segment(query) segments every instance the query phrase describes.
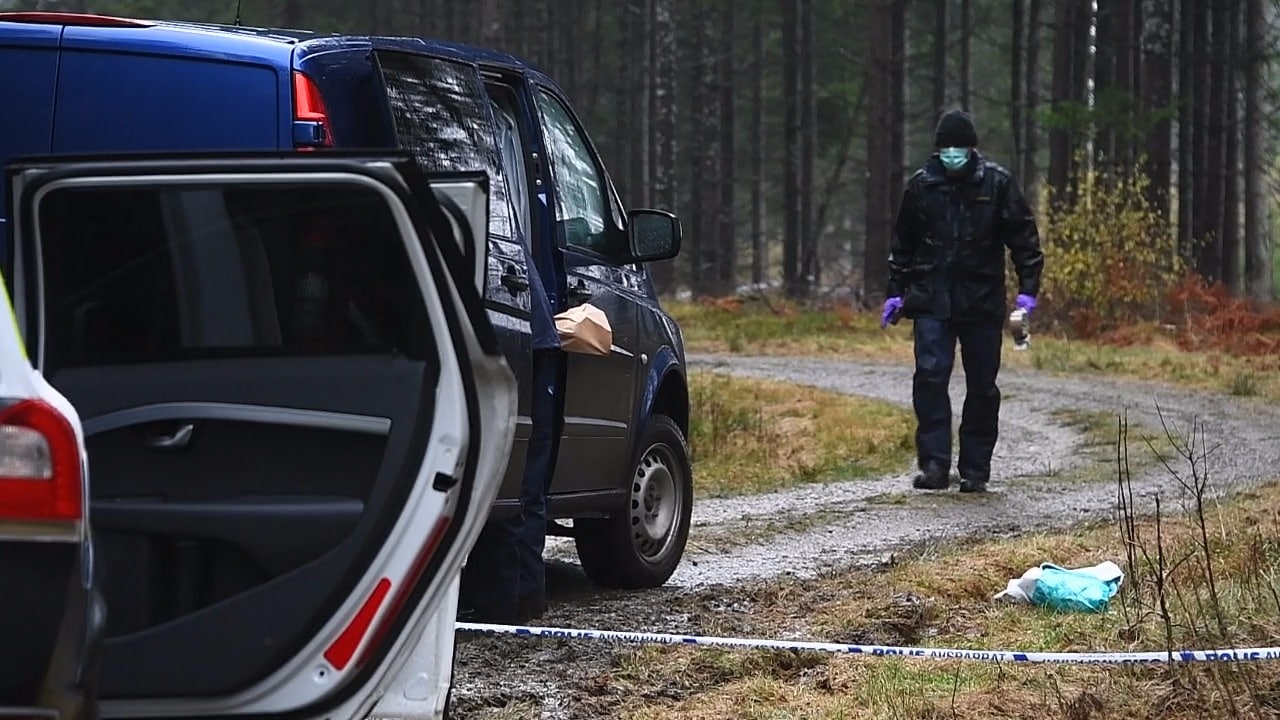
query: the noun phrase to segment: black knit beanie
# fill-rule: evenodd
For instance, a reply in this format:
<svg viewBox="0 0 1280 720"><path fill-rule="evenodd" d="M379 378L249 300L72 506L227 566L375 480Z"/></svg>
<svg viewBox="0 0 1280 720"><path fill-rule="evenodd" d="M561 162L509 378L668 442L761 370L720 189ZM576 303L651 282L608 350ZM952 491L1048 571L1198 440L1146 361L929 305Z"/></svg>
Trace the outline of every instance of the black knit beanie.
<svg viewBox="0 0 1280 720"><path fill-rule="evenodd" d="M952 110L943 114L937 125L935 133L935 146L940 148L949 147L976 147L978 143L978 138L974 124L970 115L962 110Z"/></svg>

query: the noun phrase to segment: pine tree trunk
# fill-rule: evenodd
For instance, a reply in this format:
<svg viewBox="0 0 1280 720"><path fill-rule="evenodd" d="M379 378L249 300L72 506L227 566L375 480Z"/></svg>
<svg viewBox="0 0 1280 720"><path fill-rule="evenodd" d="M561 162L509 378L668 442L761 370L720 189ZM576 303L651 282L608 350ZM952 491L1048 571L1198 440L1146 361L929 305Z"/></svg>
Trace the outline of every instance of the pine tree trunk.
<svg viewBox="0 0 1280 720"><path fill-rule="evenodd" d="M482 44L488 47L500 47L503 39L502 15L499 8L500 0L481 0L479 9L480 23L480 39Z"/></svg>
<svg viewBox="0 0 1280 720"><path fill-rule="evenodd" d="M1206 221L1201 229L1202 242L1198 265L1200 272L1210 282L1222 281L1223 259L1222 230L1225 164L1224 128L1227 57L1227 25L1225 17L1225 0L1211 0L1212 10L1210 16L1212 39L1204 83L1207 90L1206 124L1202 137L1203 149L1200 154L1204 174L1203 183L1204 195L1196 197Z"/></svg>
<svg viewBox="0 0 1280 720"><path fill-rule="evenodd" d="M654 207L672 212L678 211L676 198L677 136L675 19L673 15L673 0L653 0L653 29L654 85L653 102L650 107L653 138L652 201ZM652 265L651 269L658 292L665 293L673 290L675 282L674 261L668 260Z"/></svg>
<svg viewBox="0 0 1280 720"><path fill-rule="evenodd" d="M799 153L800 149L799 104L799 73L800 51L798 44L799 19L797 0L779 0L783 17L782 30L782 88L781 101L784 107L784 164L783 211L784 221L783 244L783 277L786 294L795 298L801 291L800 237L801 231L799 196Z"/></svg>
<svg viewBox="0 0 1280 720"><path fill-rule="evenodd" d="M362 22L360 24L366 28L366 32L374 35L383 34L389 25L389 9L385 4L379 5L375 4L368 7L368 10L360 15Z"/></svg>
<svg viewBox="0 0 1280 720"><path fill-rule="evenodd" d="M635 202L636 192L638 190L634 168L635 155L632 151L635 141L633 133L634 92L629 91L635 84L636 69L634 61L637 55L638 38L633 31L634 25L633 16L635 9L633 0L626 0L618 10L618 41L615 53L613 92L613 134L610 145L612 152L608 161L623 202L629 205Z"/></svg>
<svg viewBox="0 0 1280 720"><path fill-rule="evenodd" d="M649 62L652 33L646 0L629 0L631 27L629 31L634 37L629 65L632 69L632 82L627 93L631 100L629 134L624 146L630 152L631 180L629 203L631 207L647 207L651 205L651 180L648 124L650 95L649 90L652 83L652 70Z"/></svg>
<svg viewBox="0 0 1280 720"><path fill-rule="evenodd" d="M557 3L551 11L551 32L553 65L556 79L575 106L581 101L581 88L579 84L579 75L580 59L583 49L579 46L585 30L585 14L578 8L571 10ZM633 53L631 60L637 70L642 67Z"/></svg>
<svg viewBox="0 0 1280 720"><path fill-rule="evenodd" d="M694 287L698 292L717 294L724 290L719 284L719 231L721 219L721 185L729 179L722 174L720 166L720 135L717 128L719 120L718 86L719 82L717 57L719 47L715 40L717 29L716 19L719 3L700 0L700 15L697 27L701 56L696 75L701 98L697 127L701 142L698 149L701 180L705 187L702 196L703 207L699 232L700 236L699 283Z"/></svg>
<svg viewBox="0 0 1280 720"><path fill-rule="evenodd" d="M936 121L947 110L947 94L948 90L947 75L948 0L936 0L935 5L935 21L932 41L933 45L933 59L932 98Z"/></svg>
<svg viewBox="0 0 1280 720"><path fill-rule="evenodd" d="M891 217L895 216L901 191L904 186L904 174L906 158L907 54L907 21L906 16L907 0L895 0L892 18L891 92L890 125L889 131L891 163L889 173L888 199Z"/></svg>
<svg viewBox="0 0 1280 720"><path fill-rule="evenodd" d="M1059 0L1056 4L1055 31L1053 52L1052 105L1054 111L1060 113L1068 103L1076 102L1078 94L1073 86L1076 76L1076 34L1077 14L1084 8L1081 0ZM1048 179L1053 195L1055 204L1068 201L1073 159L1072 131L1059 123L1051 128L1049 134L1049 149L1050 153Z"/></svg>
<svg viewBox="0 0 1280 720"><path fill-rule="evenodd" d="M1021 179L1026 195L1034 203L1039 193L1039 149L1040 129L1038 119L1040 91L1040 45L1042 12L1042 0L1030 0L1027 13L1026 28L1027 35L1026 52L1025 87L1024 91L1025 109L1023 116L1024 126L1022 136L1024 144L1023 156L1023 165L1020 169Z"/></svg>
<svg viewBox="0 0 1280 720"><path fill-rule="evenodd" d="M1239 234L1240 226L1240 169L1239 165L1240 137L1239 85L1237 71L1240 43L1241 0L1217 0L1227 6L1224 15L1227 26L1224 71L1225 77L1224 135L1223 190L1221 239L1222 255L1222 281L1232 293L1242 292L1243 259Z"/></svg>
<svg viewBox="0 0 1280 720"><path fill-rule="evenodd" d="M1245 0L1245 26L1244 79L1245 111L1243 132L1245 269L1248 295L1259 301L1270 301L1274 295L1271 232L1268 222L1268 197L1267 178L1271 156L1268 140L1269 120L1265 98L1268 91L1264 70L1268 51L1267 42L1271 4L1269 0Z"/></svg>
<svg viewBox="0 0 1280 720"><path fill-rule="evenodd" d="M459 33L458 13L453 3L443 0L437 14L439 18L439 32L446 39L456 41L462 40Z"/></svg>
<svg viewBox="0 0 1280 720"><path fill-rule="evenodd" d="M549 48L550 25L548 16L550 0L526 0L528 6L525 15L526 20L524 36L526 37L526 54L529 60L546 70L554 72L548 50ZM456 3L446 0L446 6L455 12L454 7Z"/></svg>
<svg viewBox="0 0 1280 720"><path fill-rule="evenodd" d="M1088 83L1092 75L1092 58L1089 50L1091 43L1090 35L1093 24L1093 12L1089 0L1081 0L1077 4L1073 27L1074 35L1072 46L1073 59L1072 76L1072 90L1075 101L1082 104L1087 103Z"/></svg>
<svg viewBox="0 0 1280 720"><path fill-rule="evenodd" d="M972 15L971 0L960 0L960 64L960 105L967 110L972 110L971 83L971 57Z"/></svg>
<svg viewBox="0 0 1280 720"><path fill-rule="evenodd" d="M302 0L284 0L282 4L280 17L282 26L288 28L298 28L303 26L302 13Z"/></svg>
<svg viewBox="0 0 1280 720"><path fill-rule="evenodd" d="M1145 32L1145 23L1144 0L1126 0L1126 23L1128 28L1126 49L1125 88L1127 93L1126 124L1123 151L1123 161L1127 169L1137 170L1139 158L1142 153L1140 124L1142 99L1145 91L1143 85L1143 40Z"/></svg>
<svg viewBox="0 0 1280 720"><path fill-rule="evenodd" d="M1025 127L1022 119L1025 108L1025 74L1027 69L1025 65L1025 35L1024 20L1025 4L1024 0L1010 0L1010 6L1012 11L1010 40L1010 64L1009 69L1010 86L1009 105L1013 152L1012 169L1021 176L1025 167L1023 156L1025 152L1025 142L1024 137Z"/></svg>
<svg viewBox="0 0 1280 720"><path fill-rule="evenodd" d="M889 214L891 205L889 187L891 159L890 148L881 134L869 131L866 135L867 180L865 184L865 222L866 234L863 264L864 269L863 292L865 301L874 305L882 299L887 271L889 237L892 230ZM868 58L864 65L865 73L867 128L888 128L892 121L891 63L892 59L892 0L871 0L867 9L869 15L867 39Z"/></svg>
<svg viewBox="0 0 1280 720"><path fill-rule="evenodd" d="M531 50L527 29L530 18L531 11L528 0L511 0L509 7L511 16L510 21L512 28L520 28L513 32L513 45L522 57L529 59Z"/></svg>
<svg viewBox="0 0 1280 720"><path fill-rule="evenodd" d="M753 72L751 104L751 141L749 145L751 169L751 226L752 248L752 284L763 285L768 271L768 262L766 242L765 176L763 166L764 149L768 142L764 121L764 98L766 79L764 33L766 15L764 2L757 2L752 34Z"/></svg>
<svg viewBox="0 0 1280 720"><path fill-rule="evenodd" d="M1145 54L1142 67L1143 114L1156 119L1150 123L1145 145L1146 166L1144 171L1149 181L1147 199L1163 217L1170 218L1169 194L1172 164L1172 123L1168 115L1172 94L1172 54L1175 26L1174 18L1175 0L1148 0L1149 8L1145 15Z"/></svg>
<svg viewBox="0 0 1280 720"><path fill-rule="evenodd" d="M736 72L734 50L735 18L735 2L724 3L721 9L721 19L718 68L719 74L719 158L720 196L718 242L718 280L722 294L735 290L738 252L735 216L735 160L735 128Z"/></svg>
<svg viewBox="0 0 1280 720"><path fill-rule="evenodd" d="M1187 260L1193 260L1195 216L1195 180L1193 173L1195 151L1196 99L1195 94L1196 56L1195 44L1200 33L1196 26L1195 11L1196 0L1181 0L1179 10L1178 96L1178 143L1177 164L1178 212L1178 242L1180 254Z"/></svg>
<svg viewBox="0 0 1280 720"><path fill-rule="evenodd" d="M814 227L815 168L816 138L816 99L814 75L814 64L815 56L812 0L796 0L800 7L800 67L799 96L800 166L799 199L801 258L801 295L807 297L815 288L820 280L820 267L818 249L818 229Z"/></svg>
<svg viewBox="0 0 1280 720"><path fill-rule="evenodd" d="M1114 117L1110 107L1118 90L1116 81L1117 37L1116 19L1118 0L1099 2L1096 17L1096 29L1094 65L1093 75L1095 99L1103 112L1094 131L1094 157L1097 164L1104 167L1115 163L1115 134L1113 128Z"/></svg>
<svg viewBox="0 0 1280 720"><path fill-rule="evenodd" d="M602 83L602 76L604 72L604 46L608 39L605 34L604 15L604 0L595 0L592 13L592 27L590 39L592 62L587 74L588 79L584 84L585 91L583 101L592 117L598 117L602 107L601 99ZM650 45L651 51L649 60L651 68L653 61L652 52L653 42ZM650 0L650 13L652 13L652 0Z"/></svg>
<svg viewBox="0 0 1280 720"><path fill-rule="evenodd" d="M680 26L687 40L681 57L682 81L686 83L685 97L688 101L688 120L682 123L689 144L686 164L688 188L687 198L688 214L686 237L688 241L689 283L691 291L697 296L704 293L714 269L704 267L705 244L714 243L714 236L706 235L708 211L712 209L713 178L708 177L706 163L705 129L702 125L710 102L706 96L702 68L706 51L702 17L706 13L705 0L684 0L683 7L685 13Z"/></svg>
<svg viewBox="0 0 1280 720"><path fill-rule="evenodd" d="M1136 98L1137 86L1134 75L1135 67L1134 24L1136 20L1133 0L1119 0L1116 5L1113 32L1115 54L1113 70L1114 86L1119 102L1117 109L1116 126L1113 136L1113 155L1115 164L1126 171L1133 170L1133 130L1135 118L1131 110Z"/></svg>
<svg viewBox="0 0 1280 720"><path fill-rule="evenodd" d="M1208 153L1209 104L1212 81L1212 66L1210 52L1212 41L1208 0L1194 0L1193 19L1196 28L1197 42L1191 59L1193 64L1192 89L1189 100L1194 110L1192 118L1192 152L1191 161L1195 210L1192 225L1193 240L1200 248L1196 255L1197 269L1207 279L1212 282L1218 279L1217 267L1206 266L1206 260L1212 265L1217 253L1209 254L1213 248L1211 235L1216 218L1209 210L1215 203L1212 197L1212 166Z"/></svg>

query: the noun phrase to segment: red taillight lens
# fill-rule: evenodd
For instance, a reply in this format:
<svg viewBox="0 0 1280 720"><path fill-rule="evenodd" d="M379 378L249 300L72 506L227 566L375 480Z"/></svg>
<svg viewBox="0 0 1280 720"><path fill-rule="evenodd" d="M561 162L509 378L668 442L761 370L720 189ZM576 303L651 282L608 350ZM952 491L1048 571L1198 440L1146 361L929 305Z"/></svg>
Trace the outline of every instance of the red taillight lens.
<svg viewBox="0 0 1280 720"><path fill-rule="evenodd" d="M83 505L79 448L73 426L57 409L42 400L23 400L0 411L0 521L11 520L40 522L49 521L76 521L82 519Z"/></svg>
<svg viewBox="0 0 1280 720"><path fill-rule="evenodd" d="M341 671L349 664L357 649L368 633L369 642L355 666L364 666L386 637L390 625L403 610L409 594L421 578L425 569L439 547L452 521L451 516L443 516L437 520L424 544L419 550L398 591L392 596L385 614L377 626L371 626L380 607L392 589L392 582L386 577L381 578L342 633L325 651L323 657L336 669Z"/></svg>
<svg viewBox="0 0 1280 720"><path fill-rule="evenodd" d="M439 548L452 522L451 516L444 516L438 519L425 543L420 549L401 586L389 602L387 611L379 625L373 629L368 646L357 663L361 666L365 665L373 654L386 638L391 625L404 609L409 595L421 579L427 566Z"/></svg>
<svg viewBox="0 0 1280 720"><path fill-rule="evenodd" d="M301 149L305 147L332 147L334 143L330 119L320 91L312 79L300 71L293 71L293 94L295 126L295 145Z"/></svg>

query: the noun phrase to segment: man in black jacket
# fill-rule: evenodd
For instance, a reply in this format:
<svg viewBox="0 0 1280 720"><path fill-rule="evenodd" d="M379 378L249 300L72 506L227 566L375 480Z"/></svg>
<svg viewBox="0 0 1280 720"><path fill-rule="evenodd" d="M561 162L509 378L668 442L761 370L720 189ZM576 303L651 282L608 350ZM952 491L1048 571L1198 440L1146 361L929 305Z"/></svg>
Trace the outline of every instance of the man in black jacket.
<svg viewBox="0 0 1280 720"><path fill-rule="evenodd" d="M1011 174L998 164L984 159L977 150L978 138L971 117L957 109L943 114L935 133L936 152L909 179L900 206L891 247L882 328L900 315L913 319L915 359L913 402L917 420L916 442L920 473L912 484L919 489L942 490L950 485L952 413L949 386L958 340L967 384L959 432L958 468L961 492L985 492L997 435L1001 394L996 384L1001 358L1004 320L1008 312L1005 284L1005 247L1009 251L1018 277L1016 307L1029 313L1035 306L1043 263L1037 227L1029 205Z"/></svg>

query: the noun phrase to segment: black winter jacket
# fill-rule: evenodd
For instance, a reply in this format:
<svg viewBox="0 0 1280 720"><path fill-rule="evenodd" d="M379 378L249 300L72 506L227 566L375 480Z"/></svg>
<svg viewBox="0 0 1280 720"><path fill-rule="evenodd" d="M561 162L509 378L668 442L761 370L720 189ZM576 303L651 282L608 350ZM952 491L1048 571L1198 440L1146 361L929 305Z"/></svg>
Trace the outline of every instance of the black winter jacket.
<svg viewBox="0 0 1280 720"><path fill-rule="evenodd" d="M1013 176L999 164L985 160L975 151L961 175L949 178L936 154L908 180L900 206L890 250L887 297L902 297L904 317L963 320L1002 320L1008 311L1005 284L1005 247L1009 250L1017 274L1019 294L1038 295L1043 259L1037 227L1031 209Z"/></svg>

